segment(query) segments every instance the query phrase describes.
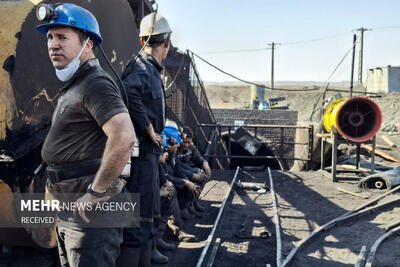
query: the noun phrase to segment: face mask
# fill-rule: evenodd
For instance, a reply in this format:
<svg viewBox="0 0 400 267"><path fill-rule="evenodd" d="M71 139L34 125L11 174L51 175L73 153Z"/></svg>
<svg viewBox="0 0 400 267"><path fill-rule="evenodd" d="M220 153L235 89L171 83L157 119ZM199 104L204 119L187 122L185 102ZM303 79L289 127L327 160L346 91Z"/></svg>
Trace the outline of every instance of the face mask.
<svg viewBox="0 0 400 267"><path fill-rule="evenodd" d="M60 81L64 82L67 81L72 78L72 77L76 72L79 68L80 64L80 60L79 58L81 55L89 40L89 38L88 38L77 56L66 66L62 69L55 69L56 73L56 75Z"/></svg>

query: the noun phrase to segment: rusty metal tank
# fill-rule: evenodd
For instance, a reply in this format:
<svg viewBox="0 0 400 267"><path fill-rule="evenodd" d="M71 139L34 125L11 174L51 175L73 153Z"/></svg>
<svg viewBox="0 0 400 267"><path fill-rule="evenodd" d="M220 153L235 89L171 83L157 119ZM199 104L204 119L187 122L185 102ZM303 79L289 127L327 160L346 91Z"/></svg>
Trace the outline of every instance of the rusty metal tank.
<svg viewBox="0 0 400 267"><path fill-rule="evenodd" d="M140 47L138 36L138 24L143 16L152 11L152 5L146 0L91 0L49 1L32 0L28 1L0 1L0 8L0 81L0 193L10 194L14 192L27 192L32 186L33 171L41 163L40 150L50 125L50 119L57 101L57 93L62 84L57 79L47 53L46 38L35 29L38 24L35 13L35 6L39 3L58 3L67 2L77 4L91 11L97 18L103 39L103 47L108 58L116 70L120 74L128 62L138 51ZM32 233L28 234L24 229L12 230L0 228L0 244L19 245L32 245ZM16 219L8 210L13 203L9 203L0 210L0 219L9 220ZM104 69L115 78L102 55L97 51L96 55ZM36 191L44 190L42 185L35 185Z"/></svg>

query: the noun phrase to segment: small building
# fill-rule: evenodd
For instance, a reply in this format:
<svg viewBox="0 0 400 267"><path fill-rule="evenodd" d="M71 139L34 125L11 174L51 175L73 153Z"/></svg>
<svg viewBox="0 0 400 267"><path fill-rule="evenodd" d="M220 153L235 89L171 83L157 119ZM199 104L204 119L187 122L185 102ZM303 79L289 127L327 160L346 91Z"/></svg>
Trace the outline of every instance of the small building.
<svg viewBox="0 0 400 267"><path fill-rule="evenodd" d="M394 67L389 65L385 67L379 67L368 70L367 77L367 92L382 93L400 92L400 67Z"/></svg>

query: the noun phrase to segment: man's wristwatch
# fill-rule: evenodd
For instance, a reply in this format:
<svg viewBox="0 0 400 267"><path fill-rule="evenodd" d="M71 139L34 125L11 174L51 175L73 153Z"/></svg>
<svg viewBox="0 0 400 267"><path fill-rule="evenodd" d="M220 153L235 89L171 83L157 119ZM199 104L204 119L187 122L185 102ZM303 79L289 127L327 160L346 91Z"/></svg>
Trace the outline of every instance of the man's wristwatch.
<svg viewBox="0 0 400 267"><path fill-rule="evenodd" d="M92 189L92 183L90 184L89 185L87 189L87 193L92 194L90 195L94 196L98 198L101 198L105 196L107 192L108 191L106 191L102 193L97 192Z"/></svg>

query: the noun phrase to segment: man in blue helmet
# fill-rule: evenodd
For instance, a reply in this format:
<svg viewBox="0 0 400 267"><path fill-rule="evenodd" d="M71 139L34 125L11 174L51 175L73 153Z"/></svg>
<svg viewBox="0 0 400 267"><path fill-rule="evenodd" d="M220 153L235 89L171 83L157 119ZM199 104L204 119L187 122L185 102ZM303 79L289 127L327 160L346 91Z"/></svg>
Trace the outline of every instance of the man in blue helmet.
<svg viewBox="0 0 400 267"><path fill-rule="evenodd" d="M92 49L102 41L97 20L89 11L73 4L42 5L37 8L38 18L47 22L36 27L47 37L48 53L58 78L66 84L60 89L58 102L53 115L52 124L42 148L42 158L46 164L47 188L56 196L60 193L76 193L75 201L78 205L82 203L93 205L125 194L119 194L123 189L123 181L118 177L128 160L135 140L134 129L118 88L111 77L102 69ZM119 248L122 241L122 228L103 224L97 228L91 228L92 214L86 209L80 209L73 212L64 211L59 213L59 220L57 228L57 237L61 266L88 266L105 267L114 266L119 253ZM100 223L112 220L107 213L101 218Z"/></svg>
<svg viewBox="0 0 400 267"><path fill-rule="evenodd" d="M155 13L151 13L143 18L140 25L140 40L144 51L128 64L123 72L122 79L126 89L129 101L129 112L134 125L139 142L139 156L132 159L131 178L128 182L127 187L130 193L140 193L140 228L129 228L124 230L124 242L121 248L121 253L118 263L119 267L130 267L135 266L146 267L151 266L151 242L154 231L154 218L160 217L160 203L158 179L158 172L159 156L161 152L162 139L160 135L164 128L165 120L165 98L163 82L161 77L162 65L168 54L171 30L166 19Z"/></svg>

